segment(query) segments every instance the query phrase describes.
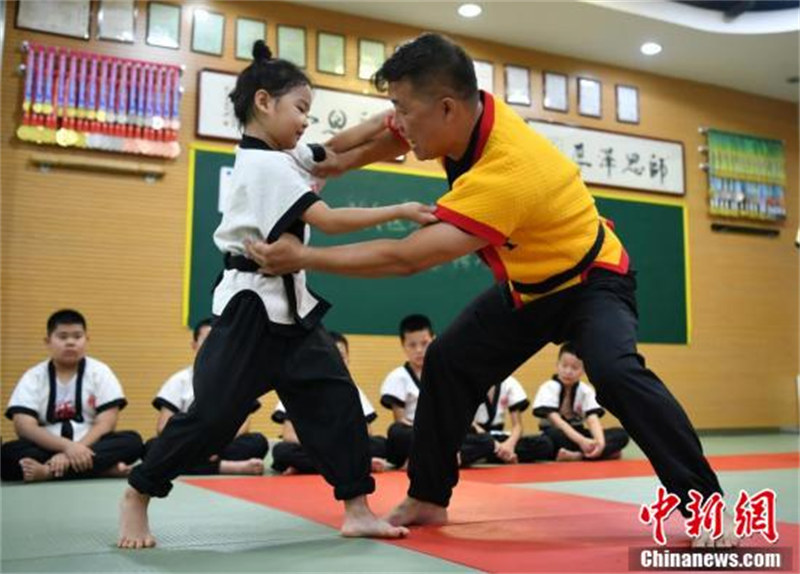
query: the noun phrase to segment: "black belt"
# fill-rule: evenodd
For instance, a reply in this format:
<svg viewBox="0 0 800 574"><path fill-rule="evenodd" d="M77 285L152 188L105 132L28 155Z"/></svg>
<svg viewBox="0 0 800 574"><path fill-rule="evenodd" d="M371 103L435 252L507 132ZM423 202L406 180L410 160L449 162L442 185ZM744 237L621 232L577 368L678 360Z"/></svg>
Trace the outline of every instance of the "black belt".
<svg viewBox="0 0 800 574"><path fill-rule="evenodd" d="M224 258L224 269L232 269L245 272L258 272L259 267L258 263L242 255L234 255L230 253L225 253Z"/></svg>
<svg viewBox="0 0 800 574"><path fill-rule="evenodd" d="M594 262L602 247L605 236L604 227L601 221L598 227L597 236L591 248L576 265L543 281L536 283L521 283L512 281L512 285L517 292L528 294L539 294L548 293L560 285L577 276L584 272Z"/></svg>

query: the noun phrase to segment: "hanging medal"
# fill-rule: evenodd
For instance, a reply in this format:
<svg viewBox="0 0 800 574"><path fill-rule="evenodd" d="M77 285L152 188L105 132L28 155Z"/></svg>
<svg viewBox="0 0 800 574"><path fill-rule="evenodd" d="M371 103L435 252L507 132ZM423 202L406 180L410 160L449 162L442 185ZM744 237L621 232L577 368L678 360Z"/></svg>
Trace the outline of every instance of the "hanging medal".
<svg viewBox="0 0 800 574"><path fill-rule="evenodd" d="M172 130L177 132L180 128L180 118L179 114L181 95L182 93L180 83L180 72L179 68L172 68L173 82L172 113Z"/></svg>
<svg viewBox="0 0 800 574"><path fill-rule="evenodd" d="M81 120L87 117L86 106L87 70L87 59L85 55L81 53L80 57L80 61L78 85L77 118ZM79 130L83 128L82 122L79 121L77 127Z"/></svg>
<svg viewBox="0 0 800 574"><path fill-rule="evenodd" d="M91 61L89 77L89 93L87 105L87 117L91 120L93 125L97 115L96 105L97 89L97 81L98 63L97 58L93 57Z"/></svg>
<svg viewBox="0 0 800 574"><path fill-rule="evenodd" d="M31 127L32 119L31 112L33 105L33 95L35 67L35 50L33 44L28 44L25 71L24 93L23 106L22 104L23 114L22 124L18 127L16 133L18 138L24 141L28 141L32 138Z"/></svg>
<svg viewBox="0 0 800 574"><path fill-rule="evenodd" d="M45 50L41 47L36 47L37 52L36 59L36 72L35 95L33 106L33 110L34 114L41 114L43 109L44 95L44 80L45 58Z"/></svg>

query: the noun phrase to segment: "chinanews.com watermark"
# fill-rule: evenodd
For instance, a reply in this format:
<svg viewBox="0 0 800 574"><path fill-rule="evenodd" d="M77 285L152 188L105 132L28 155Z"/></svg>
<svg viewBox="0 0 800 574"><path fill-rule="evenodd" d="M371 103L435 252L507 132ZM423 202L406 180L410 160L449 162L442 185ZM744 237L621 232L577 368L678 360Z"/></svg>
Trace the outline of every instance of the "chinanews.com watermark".
<svg viewBox="0 0 800 574"><path fill-rule="evenodd" d="M726 520L725 503L720 494L715 493L704 500L700 493L693 490L689 492L690 500L686 505L685 532L692 540L701 537L715 541L723 537L725 528L733 528L733 533L727 532L727 539L742 542L757 535L761 537L769 544L765 547L706 547L700 548L668 547L665 522L680 505L681 501L677 495L667 492L662 485L658 488L656 501L649 505L642 505L639 512L639 520L644 525L652 527L654 547L637 547L629 549L629 569L640 571L667 571L688 570L711 571L785 571L793 569L793 547L777 547L780 536L778 532L776 511L777 497L773 489L764 489L751 495L742 490L739 494L731 517Z"/></svg>
<svg viewBox="0 0 800 574"><path fill-rule="evenodd" d="M690 570L709 571L732 570L765 572L770 571L786 571L792 569L792 548L786 547L754 548L702 548L647 547L629 549L629 571L683 571Z"/></svg>

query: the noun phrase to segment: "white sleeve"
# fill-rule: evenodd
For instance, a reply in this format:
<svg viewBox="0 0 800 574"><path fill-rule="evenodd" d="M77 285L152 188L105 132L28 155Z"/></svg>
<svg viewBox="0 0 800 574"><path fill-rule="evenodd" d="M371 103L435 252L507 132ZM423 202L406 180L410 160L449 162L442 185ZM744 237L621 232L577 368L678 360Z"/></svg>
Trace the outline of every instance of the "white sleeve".
<svg viewBox="0 0 800 574"><path fill-rule="evenodd" d="M127 401L124 396L121 384L111 369L106 364L98 363L94 374L96 387L96 412L99 413L111 408L117 407L121 410L127 405Z"/></svg>
<svg viewBox="0 0 800 574"><path fill-rule="evenodd" d="M548 414L559 410L560 406L559 402L560 396L560 386L556 381L549 380L540 386L535 397L533 407L533 413L535 417L546 418Z"/></svg>
<svg viewBox="0 0 800 574"><path fill-rule="evenodd" d="M530 404L524 389L518 380L513 377L509 377L505 382L507 403L509 411L525 411Z"/></svg>
<svg viewBox="0 0 800 574"><path fill-rule="evenodd" d="M373 406L363 391L359 387L358 389L359 397L363 413L368 424L372 422L378 417Z"/></svg>
<svg viewBox="0 0 800 574"><path fill-rule="evenodd" d="M383 406L389 409L393 406L398 406L405 407L407 394L406 383L407 375L402 367L389 373L382 384L381 389L381 397L380 401Z"/></svg>
<svg viewBox="0 0 800 574"><path fill-rule="evenodd" d="M152 404L159 411L163 406L176 413L184 410L182 403L182 376L185 371L181 371L172 375L162 386Z"/></svg>
<svg viewBox="0 0 800 574"><path fill-rule="evenodd" d="M283 154L275 154L279 157L270 157L271 161L259 166L258 181L253 183L254 186L268 186L269 192L255 194L254 201L258 206L259 220L272 222L271 227L265 230L265 238L269 241L274 241L300 219L307 209L317 201L321 200L320 196L315 192L313 178L301 168L289 157Z"/></svg>
<svg viewBox="0 0 800 574"><path fill-rule="evenodd" d="M300 144L287 152L308 175L313 189L317 192L321 190L325 183L325 179L316 177L311 173L317 163L324 161L326 158L325 148L319 144Z"/></svg>
<svg viewBox="0 0 800 574"><path fill-rule="evenodd" d="M5 415L9 420L13 420L14 414L20 413L29 415L35 417L37 420L45 418L44 412L40 418L39 410L41 403L38 389L42 386L37 382L36 366L25 372L18 382L11 395Z"/></svg>
<svg viewBox="0 0 800 574"><path fill-rule="evenodd" d="M585 383L581 382L579 388L583 391L581 394L581 399L579 406L583 412L583 416L585 417L591 414L595 414L599 417L601 417L605 414L605 410L603 408L598 402L596 398L596 392L594 388Z"/></svg>

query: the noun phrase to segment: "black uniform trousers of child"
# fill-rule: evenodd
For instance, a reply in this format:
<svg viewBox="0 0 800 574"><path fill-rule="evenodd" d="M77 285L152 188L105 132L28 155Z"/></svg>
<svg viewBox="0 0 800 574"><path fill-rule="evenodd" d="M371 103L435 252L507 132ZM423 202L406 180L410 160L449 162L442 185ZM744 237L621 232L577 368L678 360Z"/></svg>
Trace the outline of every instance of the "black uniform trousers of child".
<svg viewBox="0 0 800 574"><path fill-rule="evenodd" d="M219 474L220 468L220 461L245 461L253 458L264 459L269 451L269 441L260 433L255 432L240 435L236 437L219 452L217 458L213 461L208 459L184 470L181 474L192 475L208 475ZM147 454L151 451L158 437L153 437L145 443L143 459L147 459Z"/></svg>
<svg viewBox="0 0 800 574"><path fill-rule="evenodd" d="M681 511L687 514L688 491L695 488L704 498L722 490L704 455L700 442L685 412L660 379L648 369L636 346L637 315L634 274L622 275L603 269L592 269L585 282L533 301L521 308L514 308L506 286L496 285L482 294L464 309L448 329L433 341L426 352L409 466L410 487L408 493L413 498L447 507L458 476L456 454L477 408L484 399L489 388L507 378L524 362L547 344L570 340L583 360L586 372L597 390L599 402L618 418L649 459L664 486L682 499Z"/></svg>
<svg viewBox="0 0 800 574"><path fill-rule="evenodd" d="M610 428L603 430L605 442L605 446L600 456L596 458L586 460L602 460L611 457L622 450L629 443L629 437L627 432L621 428ZM581 452L580 446L575 443L560 429L550 426L543 429L543 435L549 437L553 445L553 452L551 458L556 459L558 452L562 448L572 451ZM580 434L588 438L593 439L591 432L586 428L580 425L572 425L573 429Z"/></svg>
<svg viewBox="0 0 800 574"><path fill-rule="evenodd" d="M460 467L468 467L483 459L493 463L495 437L487 433L481 434L467 432L459 448ZM415 431L413 427L401 422L395 422L388 428L387 449L386 458L390 463L399 468L408 460L412 445Z"/></svg>
<svg viewBox="0 0 800 574"><path fill-rule="evenodd" d="M70 468L64 474L63 479L88 478L99 476L120 462L131 465L141 457L143 450L142 438L136 431L120 431L106 433L99 440L89 447L95 453L92 459L92 467L89 471L77 472ZM2 479L11 481L24 480L20 461L25 458L30 458L44 464L57 453L42 448L28 439L18 439L3 444L0 453Z"/></svg>
<svg viewBox="0 0 800 574"><path fill-rule="evenodd" d="M273 460L272 469L278 472L282 472L291 467L301 474L315 474L319 472L308 452L301 443L283 441L274 445L272 456ZM386 438L379 436L369 436L369 452L371 458L386 458Z"/></svg>
<svg viewBox="0 0 800 574"><path fill-rule="evenodd" d="M373 492L375 485L371 476L367 429L356 388L333 340L320 324L298 335L280 334L280 328L269 322L262 300L255 292L247 290L234 296L223 311L196 357L193 382L195 399L188 412L175 414L169 421L144 462L133 469L129 478L130 485L141 493L162 498L170 492L172 479L221 450L230 442L251 412L254 400L274 388L290 413L299 438L339 500L347 500Z"/></svg>

